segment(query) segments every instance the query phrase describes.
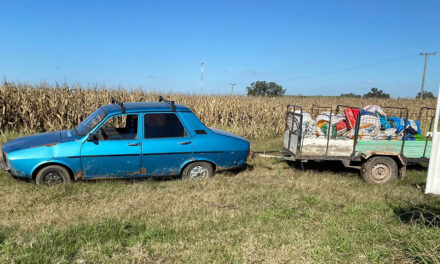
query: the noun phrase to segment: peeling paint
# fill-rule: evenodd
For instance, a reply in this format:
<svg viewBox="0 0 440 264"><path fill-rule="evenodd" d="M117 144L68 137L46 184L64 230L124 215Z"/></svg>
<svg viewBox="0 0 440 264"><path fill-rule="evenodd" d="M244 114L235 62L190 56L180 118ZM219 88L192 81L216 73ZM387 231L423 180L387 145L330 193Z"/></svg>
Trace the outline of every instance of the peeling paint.
<svg viewBox="0 0 440 264"><path fill-rule="evenodd" d="M75 181L79 180L83 180L84 177L82 172L80 169L74 176Z"/></svg>
<svg viewBox="0 0 440 264"><path fill-rule="evenodd" d="M145 175L146 173L146 168L143 168L143 167L138 171L131 172L127 171L126 174L127 175Z"/></svg>
<svg viewBox="0 0 440 264"><path fill-rule="evenodd" d="M402 166L406 165L406 163L403 159L401 155L395 152L389 151L374 151L376 152L370 152L362 155L365 159L369 159L370 157L379 155L382 156L393 156L398 158Z"/></svg>

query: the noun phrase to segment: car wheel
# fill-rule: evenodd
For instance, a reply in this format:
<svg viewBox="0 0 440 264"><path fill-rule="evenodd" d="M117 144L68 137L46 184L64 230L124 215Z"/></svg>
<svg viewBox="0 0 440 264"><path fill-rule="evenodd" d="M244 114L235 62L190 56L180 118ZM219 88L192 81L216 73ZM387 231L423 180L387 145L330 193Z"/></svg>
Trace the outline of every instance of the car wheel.
<svg viewBox="0 0 440 264"><path fill-rule="evenodd" d="M182 179L191 179L204 178L208 178L213 176L213 167L210 163L204 162L194 162L185 167L185 168L182 173Z"/></svg>
<svg viewBox="0 0 440 264"><path fill-rule="evenodd" d="M51 165L43 168L38 172L35 180L38 185L47 185L49 186L59 184L66 184L71 182L71 179L69 173L66 168L63 167L58 165Z"/></svg>
<svg viewBox="0 0 440 264"><path fill-rule="evenodd" d="M361 175L364 180L369 183L383 184L388 182L396 178L398 174L398 167L396 163L393 159L389 157L384 157L378 156L368 159L362 166L361 171Z"/></svg>

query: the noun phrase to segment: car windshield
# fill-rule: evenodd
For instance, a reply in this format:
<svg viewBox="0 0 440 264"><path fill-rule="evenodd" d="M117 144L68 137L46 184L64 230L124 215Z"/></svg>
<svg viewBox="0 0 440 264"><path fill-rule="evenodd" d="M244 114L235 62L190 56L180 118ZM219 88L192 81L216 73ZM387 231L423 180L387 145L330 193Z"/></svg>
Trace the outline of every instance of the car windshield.
<svg viewBox="0 0 440 264"><path fill-rule="evenodd" d="M84 136L86 135L97 125L105 118L106 114L106 112L101 108L99 108L84 120L75 128L75 132L80 136Z"/></svg>

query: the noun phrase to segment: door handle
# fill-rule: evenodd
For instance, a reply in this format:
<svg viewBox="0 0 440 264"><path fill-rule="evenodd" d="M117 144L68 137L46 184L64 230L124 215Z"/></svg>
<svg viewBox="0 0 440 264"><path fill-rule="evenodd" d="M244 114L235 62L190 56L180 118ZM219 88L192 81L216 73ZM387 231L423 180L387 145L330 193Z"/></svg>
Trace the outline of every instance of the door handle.
<svg viewBox="0 0 440 264"><path fill-rule="evenodd" d="M128 146L140 146L140 143L138 142L136 143L128 143Z"/></svg>
<svg viewBox="0 0 440 264"><path fill-rule="evenodd" d="M191 141L188 141L184 142L179 142L180 145L186 145L191 144Z"/></svg>

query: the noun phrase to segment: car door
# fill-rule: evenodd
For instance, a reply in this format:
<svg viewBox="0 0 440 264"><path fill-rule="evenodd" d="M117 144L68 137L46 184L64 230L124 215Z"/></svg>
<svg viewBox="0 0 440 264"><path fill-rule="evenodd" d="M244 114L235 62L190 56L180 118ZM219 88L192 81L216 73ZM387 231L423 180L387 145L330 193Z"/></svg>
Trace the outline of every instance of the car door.
<svg viewBox="0 0 440 264"><path fill-rule="evenodd" d="M177 113L171 112L165 113L147 113L143 115L144 125L144 133L142 141L142 168L145 168L147 176L155 176L178 175L180 174L181 165L192 157L193 145L191 136L187 133L184 125Z"/></svg>
<svg viewBox="0 0 440 264"><path fill-rule="evenodd" d="M138 114L120 114L107 119L102 126L98 127L94 135L94 140L90 141L85 141L81 149L81 162L84 178L111 177L136 177L145 176L140 169L141 163L141 142L139 139L139 122Z"/></svg>

